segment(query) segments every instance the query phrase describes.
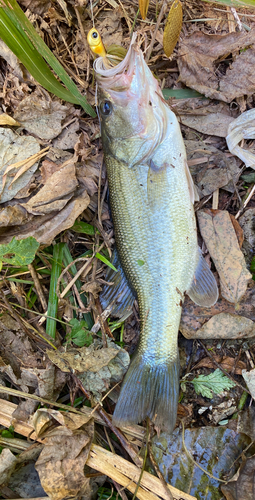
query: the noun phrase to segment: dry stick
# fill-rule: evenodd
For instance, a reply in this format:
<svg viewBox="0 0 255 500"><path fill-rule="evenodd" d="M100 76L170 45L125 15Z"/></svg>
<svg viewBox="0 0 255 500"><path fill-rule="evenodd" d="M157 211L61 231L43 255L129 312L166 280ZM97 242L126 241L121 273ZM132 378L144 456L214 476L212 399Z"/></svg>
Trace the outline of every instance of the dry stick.
<svg viewBox="0 0 255 500"><path fill-rule="evenodd" d="M73 285L79 277L80 275L86 271L88 272L88 268L95 256L96 251L95 253L94 251L92 257L88 259L86 258L87 261L77 273L64 290L59 296L59 292L60 282L62 278L65 273L71 266L79 261L81 261L86 260L82 257L83 258L78 258L73 261L64 269L60 275L59 280L58 278L57 288L56 292L59 298L63 298ZM98 250L99 253L102 248L103 248L104 244L103 242L102 244Z"/></svg>
<svg viewBox="0 0 255 500"><path fill-rule="evenodd" d="M121 496L122 500L128 500L128 499L124 491L124 488L120 487L122 486L114 480L112 479L114 485L119 495ZM111 441L109 435L107 431L107 429L105 426L104 431L109 447L112 453L115 454L115 451Z"/></svg>
<svg viewBox="0 0 255 500"><path fill-rule="evenodd" d="M136 496L137 493L140 486L140 485L145 468L146 464L148 450L149 438L150 437L149 430L149 423L147 418L147 423L146 440L146 444L144 456L143 463L141 471L134 494L132 500L135 500Z"/></svg>
<svg viewBox="0 0 255 500"><path fill-rule="evenodd" d="M168 4L164 1L159 14L158 17L154 32L148 49L147 53L145 57L145 62L148 63L156 38L159 27L160 24L166 11L167 5Z"/></svg>
<svg viewBox="0 0 255 500"><path fill-rule="evenodd" d="M0 393L4 393L13 395L19 397L25 398L34 399L40 402L66 410L83 416L87 416L88 420L93 416L96 422L97 423L104 426L106 425L104 420L97 413L93 415L95 409L91 410L91 409L87 407L83 407L82 411L74 408L73 407L43 399L37 396L31 395L15 389L6 388L5 386L0 386ZM142 426L134 425L133 426L123 427L122 426L122 430L133 439L134 438L138 440L142 443L144 439L145 430ZM17 406L13 403L5 401L0 398L0 415L3 408L3 405L5 405L5 409L8 414L7 419L14 412ZM1 419L0 424L5 425ZM18 433L23 433L17 430ZM10 427L8 423L7 427Z"/></svg>
<svg viewBox="0 0 255 500"><path fill-rule="evenodd" d="M81 299L81 297L77 287L75 283L73 285L73 290L78 303L81 310L81 311L86 312L86 308L87 309ZM67 273L67 277L68 281L71 281L72 277L70 273L68 271Z"/></svg>
<svg viewBox="0 0 255 500"><path fill-rule="evenodd" d="M19 316L9 303L8 299L5 296L1 289L0 290L0 296L4 302L3 306L8 310L12 317L16 320L20 327L28 336L30 338L34 341L38 341L40 340L44 345L48 347L49 343L54 349L56 349L55 345L50 341L46 338L44 338L43 334L42 334L25 320ZM36 331L36 335L28 330L31 328L35 333ZM37 334L40 338L39 340L37 336Z"/></svg>
<svg viewBox="0 0 255 500"><path fill-rule="evenodd" d="M250 392L247 388L245 388L238 382L224 369L222 367L219 363L216 362L213 356L208 350L201 340L199 339L197 339L205 351L212 361L225 375L239 387L244 391L246 392L252 397L251 393Z"/></svg>
<svg viewBox="0 0 255 500"><path fill-rule="evenodd" d="M138 481L140 473L140 469L135 465L119 456L115 455L99 446L92 444L87 464L90 467L102 473L107 475L114 480L117 480L124 488L128 488L133 493L136 486L133 481ZM17 405L5 400L0 400L0 424L8 428L13 425L16 432L25 436L31 436L33 429L31 425L12 418L12 414L16 410ZM137 496L142 500L159 500L159 496L165 500L168 500L159 479L145 471L141 481L141 487L138 492ZM194 497L175 488L169 485L175 499L182 500L196 500ZM42 441L33 434L33 438L40 442ZM75 410L67 406L66 408L70 410ZM158 496L153 493L151 493L157 491ZM77 411L76 412L81 414L81 412ZM90 409L86 408L86 411Z"/></svg>
<svg viewBox="0 0 255 500"><path fill-rule="evenodd" d="M149 455L150 459L157 474L162 483L163 486L166 494L169 500L174 500L171 492L168 487L167 483L160 470L153 454L151 449L150 442L148 445Z"/></svg>
<svg viewBox="0 0 255 500"><path fill-rule="evenodd" d="M34 280L34 284L43 309L45 313L47 310L47 304L42 288L39 280L38 275L32 264L28 264L28 268L29 270L33 280Z"/></svg>
<svg viewBox="0 0 255 500"><path fill-rule="evenodd" d="M241 214L244 209L247 205L250 200L254 194L255 190L255 183L251 191L248 196L244 202L243 207L242 206L236 215L235 218L237 220Z"/></svg>
<svg viewBox="0 0 255 500"><path fill-rule="evenodd" d="M97 411L107 425L112 431L119 440L124 449L125 449L134 462L138 467L141 467L142 463L142 461L138 456L136 452L121 431L114 426L112 422L111 417L105 412L103 408L98 408ZM77 385L83 393L87 398L89 401L91 398L91 396L89 392L85 389L82 383L79 379L74 373L73 375L72 375Z"/></svg>

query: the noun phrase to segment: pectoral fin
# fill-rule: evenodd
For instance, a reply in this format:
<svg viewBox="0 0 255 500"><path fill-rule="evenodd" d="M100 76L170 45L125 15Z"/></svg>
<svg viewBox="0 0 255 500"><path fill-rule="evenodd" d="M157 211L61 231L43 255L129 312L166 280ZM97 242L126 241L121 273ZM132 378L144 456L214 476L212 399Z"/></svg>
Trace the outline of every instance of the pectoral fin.
<svg viewBox="0 0 255 500"><path fill-rule="evenodd" d="M210 269L206 261L203 257L199 251L198 262L193 281L190 288L187 293L192 300L198 305L204 307L210 307L216 303L218 299L218 287L215 279L213 274Z"/></svg>
<svg viewBox="0 0 255 500"><path fill-rule="evenodd" d="M113 283L113 285L104 285L103 289L100 295L100 300L103 310L108 306L115 300L111 314L123 320L127 318L132 312L132 308L133 304L135 298L132 291L129 286L120 263L116 249L114 249L112 259L112 263L115 268L119 270L117 272L110 268L108 268L105 279L107 281Z"/></svg>
<svg viewBox="0 0 255 500"><path fill-rule="evenodd" d="M187 160L185 160L185 172L188 183L188 187L190 196L190 198L193 205L195 201L199 201L199 197L196 186L195 185L188 166Z"/></svg>

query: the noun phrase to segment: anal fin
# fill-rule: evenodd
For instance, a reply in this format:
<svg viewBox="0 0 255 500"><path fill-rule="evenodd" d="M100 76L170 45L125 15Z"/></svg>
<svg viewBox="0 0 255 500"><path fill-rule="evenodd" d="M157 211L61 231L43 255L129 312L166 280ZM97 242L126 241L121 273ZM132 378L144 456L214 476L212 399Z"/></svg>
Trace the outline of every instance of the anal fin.
<svg viewBox="0 0 255 500"><path fill-rule="evenodd" d="M190 288L187 293L192 300L198 305L204 307L210 307L216 303L218 299L218 288L217 283L212 272L209 267L206 261L203 257L200 251L198 257L198 262L193 281Z"/></svg>
<svg viewBox="0 0 255 500"><path fill-rule="evenodd" d="M127 318L132 313L132 309L133 303L135 298L131 289L130 288L120 263L116 249L114 249L111 262L118 271L118 273L109 267L106 274L105 280L114 284L112 285L104 285L102 291L100 295L100 301L103 309L105 309L115 300L111 314L113 316L115 316L123 320Z"/></svg>

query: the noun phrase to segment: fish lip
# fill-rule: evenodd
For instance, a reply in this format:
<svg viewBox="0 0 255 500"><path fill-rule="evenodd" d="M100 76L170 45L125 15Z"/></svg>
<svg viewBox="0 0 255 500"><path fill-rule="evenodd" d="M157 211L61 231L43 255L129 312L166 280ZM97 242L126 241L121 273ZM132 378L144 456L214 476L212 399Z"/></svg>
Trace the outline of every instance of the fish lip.
<svg viewBox="0 0 255 500"><path fill-rule="evenodd" d="M104 90L124 91L129 89L135 70L135 66L136 57L139 53L140 49L138 44L136 41L137 37L137 33L133 33L130 45L127 53L124 59L117 65L109 69L105 68L105 57L100 57L95 60L93 65L95 72L97 81L100 87ZM124 79L124 82L121 81Z"/></svg>

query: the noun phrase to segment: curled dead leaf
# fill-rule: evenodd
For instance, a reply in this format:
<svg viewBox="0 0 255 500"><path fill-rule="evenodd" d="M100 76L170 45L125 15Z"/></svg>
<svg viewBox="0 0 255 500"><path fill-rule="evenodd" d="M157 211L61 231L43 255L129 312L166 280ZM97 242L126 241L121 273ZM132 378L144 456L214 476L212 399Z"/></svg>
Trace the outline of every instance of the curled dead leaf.
<svg viewBox="0 0 255 500"><path fill-rule="evenodd" d="M60 412L49 410L49 417L54 418L56 426L52 430L48 430L47 434L44 440L45 445L36 463L36 469L38 472L42 486L52 500L61 500L67 497L75 497L90 493L90 488L89 479L85 477L84 471L84 467L88 459L94 434L94 424L92 420L84 416L83 422L81 415L65 415L64 419ZM65 422L71 420L73 425L68 427ZM45 413L45 420L47 420L47 410L43 410ZM60 421L62 425L57 425ZM75 420L78 416L78 422Z"/></svg>
<svg viewBox="0 0 255 500"><path fill-rule="evenodd" d="M240 375L242 374L242 370L246 368L246 364L240 360L236 363L236 359L228 356L214 356L215 361L219 364L221 365L222 369L226 370L228 372L232 371L234 367L235 368L234 373ZM202 367L211 368L215 369L215 365L212 360L208 357L204 357L200 362L195 365L192 369L197 369Z"/></svg>
<svg viewBox="0 0 255 500"><path fill-rule="evenodd" d="M254 482L255 460L255 455L246 460L241 466L238 472L238 477L233 481L231 481L227 484L220 487L222 491L227 500L240 500L238 499L247 500L254 500Z"/></svg>
<svg viewBox="0 0 255 500"><path fill-rule="evenodd" d="M47 354L51 361L63 371L66 372L75 371L78 377L86 388L94 395L96 401L100 400L102 395L109 387L111 383L117 383L121 381L128 368L130 359L128 353L112 342L108 340L108 348L103 348L101 342L96 341L88 347L83 347L79 349L72 348L65 352L53 351L48 350Z"/></svg>
<svg viewBox="0 0 255 500"><path fill-rule="evenodd" d="M7 114L6 113L2 113L0 116L0 125L16 126L20 126L20 123Z"/></svg>
<svg viewBox="0 0 255 500"><path fill-rule="evenodd" d="M251 109L241 114L237 119L236 119L231 122L228 129L228 134L226 138L227 143L229 151L233 154L237 156L245 163L247 168L250 167L255 169L255 155L248 149L244 149L238 145L244 139L255 139L255 109ZM255 63L255 56L254 61ZM255 88L255 81L254 86Z"/></svg>
<svg viewBox="0 0 255 500"><path fill-rule="evenodd" d="M248 270L246 264L243 254L240 249L237 237L228 212L226 211L214 211L207 209L198 211L198 219L200 231L219 274L222 295L230 302L237 303L244 294L247 288L247 282L252 276Z"/></svg>
<svg viewBox="0 0 255 500"><path fill-rule="evenodd" d="M255 38L255 30L253 29L247 33L241 32L234 32L223 35L209 35L199 31L193 33L189 36L185 37L180 44L177 61L180 73L179 80L207 97L214 99L218 99L226 102L230 102L235 98L240 96L253 94L255 85L254 76L254 69L255 51L253 48L243 51L239 54L228 68L225 74L221 76L214 70L217 62L229 54L254 44Z"/></svg>

